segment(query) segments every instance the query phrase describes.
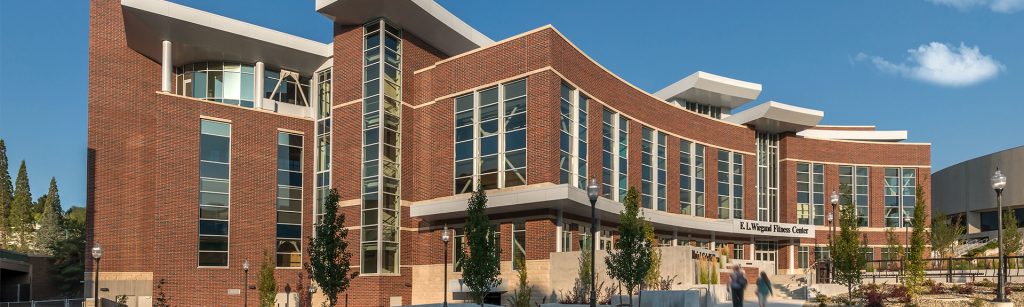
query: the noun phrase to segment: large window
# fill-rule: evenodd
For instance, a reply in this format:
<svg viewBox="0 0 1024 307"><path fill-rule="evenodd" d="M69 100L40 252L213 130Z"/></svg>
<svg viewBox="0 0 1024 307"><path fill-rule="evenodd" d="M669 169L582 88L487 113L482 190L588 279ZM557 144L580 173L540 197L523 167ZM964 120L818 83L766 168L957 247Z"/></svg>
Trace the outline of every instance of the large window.
<svg viewBox="0 0 1024 307"><path fill-rule="evenodd" d="M797 246L797 258L798 262L797 264L798 268L805 269L809 267L809 262L808 260L810 247L804 246Z"/></svg>
<svg viewBox="0 0 1024 307"><path fill-rule="evenodd" d="M704 187L705 183L704 170L704 145L698 144L685 140L680 140L680 212L685 215L705 216L705 200Z"/></svg>
<svg viewBox="0 0 1024 307"><path fill-rule="evenodd" d="M799 162L797 165L797 222L800 224L824 225L825 200L824 191L824 165L822 164Z"/></svg>
<svg viewBox="0 0 1024 307"><path fill-rule="evenodd" d="M757 221L778 222L778 190L779 138L778 134L758 132L757 137Z"/></svg>
<svg viewBox="0 0 1024 307"><path fill-rule="evenodd" d="M743 219L743 157L741 154L719 149L718 152L718 218L723 219L729 219L734 218L739 219Z"/></svg>
<svg viewBox="0 0 1024 307"><path fill-rule="evenodd" d="M212 61L188 64L177 68L175 93L180 95L252 108L254 105L253 98L255 93L254 84L254 65L229 62Z"/></svg>
<svg viewBox="0 0 1024 307"><path fill-rule="evenodd" d="M643 127L641 131L642 136L641 149L641 199L643 207L648 208L656 208L661 211L666 211L666 182L667 177L666 170L666 135L657 131L647 127Z"/></svg>
<svg viewBox="0 0 1024 307"><path fill-rule="evenodd" d="M361 221L360 272L364 274L397 274L399 266L399 249L400 185L401 104L400 71L401 31L388 25L382 19L364 25L363 126L362 189Z"/></svg>
<svg viewBox="0 0 1024 307"><path fill-rule="evenodd" d="M588 151L587 134L588 125L587 120L587 106L589 98L563 81L561 89L560 111L561 115L560 126L560 183L567 183L571 186L584 189L588 186L587 177L587 155Z"/></svg>
<svg viewBox="0 0 1024 307"><path fill-rule="evenodd" d="M527 97L526 93L527 81L523 79L484 89L455 98L455 139L454 194L472 192L478 185L484 189L493 189L523 185L527 184L526 153Z"/></svg>
<svg viewBox="0 0 1024 307"><path fill-rule="evenodd" d="M839 167L839 182L845 197L851 199L856 209L859 225L866 228L869 224L869 168L864 166L854 166L844 165Z"/></svg>
<svg viewBox="0 0 1024 307"><path fill-rule="evenodd" d="M302 135L283 132L278 132L277 159L277 218L276 231L277 235L276 256L278 267L300 267L301 263L302 215L302 182L303 178L302 165L302 145L303 139Z"/></svg>
<svg viewBox="0 0 1024 307"><path fill-rule="evenodd" d="M513 260L513 269L518 270L524 267L526 258L526 238L527 240L526 226L526 222L513 223L512 250Z"/></svg>
<svg viewBox="0 0 1024 307"><path fill-rule="evenodd" d="M308 106L308 98L311 93L309 88L310 78L301 76L296 72L285 70L271 70L267 69L264 73L264 98L295 105Z"/></svg>
<svg viewBox="0 0 1024 307"><path fill-rule="evenodd" d="M316 202L317 206L316 213L318 222L323 213L326 198L329 193L331 178L331 152L330 148L331 142L332 77L331 68L317 73L318 91L318 102L316 128L316 173L315 177L316 183Z"/></svg>
<svg viewBox="0 0 1024 307"><path fill-rule="evenodd" d="M912 168L886 168L884 173L885 191L884 197L885 217L885 227L911 227L913 221L914 207L916 203L916 190L917 186L916 173L916 169ZM907 224L904 218L908 218L911 224Z"/></svg>
<svg viewBox="0 0 1024 307"><path fill-rule="evenodd" d="M602 116L602 196L614 200L622 201L628 188L628 129L629 121L624 116L604 108Z"/></svg>
<svg viewBox="0 0 1024 307"><path fill-rule="evenodd" d="M201 123L200 145L199 212L199 228L198 265L204 267L223 267L228 265L229 217L230 189L230 143L231 127L229 123L203 119Z"/></svg>

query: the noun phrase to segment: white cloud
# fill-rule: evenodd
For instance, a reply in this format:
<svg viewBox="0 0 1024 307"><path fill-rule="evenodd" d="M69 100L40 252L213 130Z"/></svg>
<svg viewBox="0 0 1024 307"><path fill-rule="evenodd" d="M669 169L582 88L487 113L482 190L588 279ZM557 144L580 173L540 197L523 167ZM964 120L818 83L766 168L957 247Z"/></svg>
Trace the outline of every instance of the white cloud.
<svg viewBox="0 0 1024 307"><path fill-rule="evenodd" d="M1013 13L1024 9L1024 0L926 0L939 5L944 5L956 8L960 10L965 11L977 6L987 7L994 12L1003 13Z"/></svg>
<svg viewBox="0 0 1024 307"><path fill-rule="evenodd" d="M932 42L914 49L908 50L909 55L906 61L902 63L893 63L881 57L859 53L855 59L859 61L869 60L878 69L883 72L899 75L929 83L944 86L959 87L972 85L993 78L1006 68L1003 65L988 55L982 54L977 46L967 47L962 43L958 47L936 42Z"/></svg>

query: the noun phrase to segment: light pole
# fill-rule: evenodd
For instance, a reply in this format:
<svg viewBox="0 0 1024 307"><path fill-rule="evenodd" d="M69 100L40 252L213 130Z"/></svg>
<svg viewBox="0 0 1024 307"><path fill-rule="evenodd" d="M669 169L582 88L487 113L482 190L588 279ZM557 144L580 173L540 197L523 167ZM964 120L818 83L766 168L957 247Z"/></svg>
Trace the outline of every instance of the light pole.
<svg viewBox="0 0 1024 307"><path fill-rule="evenodd" d="M830 195L830 201L832 212L830 212L828 216L829 228L830 226L829 235L829 252L828 256L829 260L829 283L833 282L834 272L833 273L834 263L834 258L832 254L834 246L835 225L834 218L835 220L836 209L839 199L839 197L835 188Z"/></svg>
<svg viewBox="0 0 1024 307"><path fill-rule="evenodd" d="M597 225L596 210L596 204L599 194L599 187L596 178L591 178L590 183L587 188L589 200L591 205L591 215L592 219L590 231L591 249L591 257L590 261L591 266L590 271L591 271L590 286L590 307L596 307L596 262L595 260L596 252L595 248L596 244L596 229Z"/></svg>
<svg viewBox="0 0 1024 307"><path fill-rule="evenodd" d="M444 243L444 277L443 281L444 285L444 291L443 306L447 307L448 284L447 275L448 251L448 245L450 238L448 228L445 224L441 239Z"/></svg>
<svg viewBox="0 0 1024 307"><path fill-rule="evenodd" d="M98 284L99 276L99 265L103 252L101 245L97 243L95 243L91 251L93 257L95 261L94 276L94 306L99 307L99 298L98 294L99 290Z"/></svg>
<svg viewBox="0 0 1024 307"><path fill-rule="evenodd" d="M245 259L243 263L243 269L245 277L244 278L244 290L243 288L244 296L244 306L247 307L248 299L247 300L248 287L249 289L248 280L248 275L250 267L250 264L248 260L249 259Z"/></svg>
<svg viewBox="0 0 1024 307"><path fill-rule="evenodd" d="M995 302L1006 302L1005 295L1005 258L1002 234L1003 228L1003 210L1001 202L1001 195L1006 184L1006 178L997 167L997 169L991 179L992 186L996 194L997 201L998 223L997 234L999 249L998 248L999 254L998 253L999 260L997 294Z"/></svg>

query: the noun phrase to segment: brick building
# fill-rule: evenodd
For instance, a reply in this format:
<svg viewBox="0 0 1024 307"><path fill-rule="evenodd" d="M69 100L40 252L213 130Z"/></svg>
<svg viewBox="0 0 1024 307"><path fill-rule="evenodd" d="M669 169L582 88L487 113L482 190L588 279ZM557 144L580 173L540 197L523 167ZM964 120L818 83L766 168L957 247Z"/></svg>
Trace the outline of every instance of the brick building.
<svg viewBox="0 0 1024 307"><path fill-rule="evenodd" d="M301 268L307 261L306 247L326 189L337 188L350 230L352 252L360 274L345 298L354 306L378 306L440 302L444 282L457 286L459 259L452 253L444 260L441 232L446 225L455 230L451 249L459 245L468 192L478 185L488 191L491 220L499 225L504 277L512 277L514 267L527 266L542 295L563 290L555 278L574 274L552 260L580 250L581 242L594 242L588 235L590 206L585 190L590 177L599 184L602 196L596 204L601 221L593 247L606 250L614 244L617 217L626 189L635 187L663 245L723 251L739 261L757 262L778 274L798 274L827 252L830 194L844 186L858 210L872 259L886 258L884 229L903 226L914 205L916 187L929 187L930 145L904 142L906 131L876 131L873 126L819 126L825 112L769 101L732 113L760 96L761 85L698 71L655 93L644 92L594 61L550 25L494 42L432 1L317 0L316 10L333 21L334 42L324 44L176 4L152 0L93 1L91 5L88 158L88 241L104 247L100 283L110 290L100 296L130 295L142 301L155 294L157 282L175 305L240 306L245 296L243 262L251 262L250 284L260 263L268 257L278 268L274 276L287 293L305 293L309 283ZM448 282L441 277L444 262L451 263Z"/></svg>

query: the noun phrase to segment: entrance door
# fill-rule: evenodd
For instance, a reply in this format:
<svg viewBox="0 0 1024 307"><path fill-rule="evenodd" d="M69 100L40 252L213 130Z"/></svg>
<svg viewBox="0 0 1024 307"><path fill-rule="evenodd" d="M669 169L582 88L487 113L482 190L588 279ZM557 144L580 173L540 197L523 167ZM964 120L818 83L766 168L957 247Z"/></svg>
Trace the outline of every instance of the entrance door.
<svg viewBox="0 0 1024 307"><path fill-rule="evenodd" d="M755 254L754 260L763 261L768 261L773 262L772 267L777 270L777 256L778 246L776 241L755 241Z"/></svg>

